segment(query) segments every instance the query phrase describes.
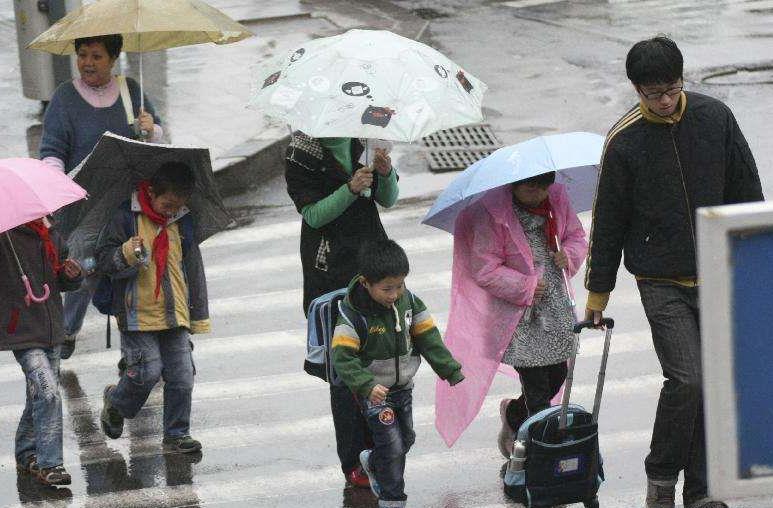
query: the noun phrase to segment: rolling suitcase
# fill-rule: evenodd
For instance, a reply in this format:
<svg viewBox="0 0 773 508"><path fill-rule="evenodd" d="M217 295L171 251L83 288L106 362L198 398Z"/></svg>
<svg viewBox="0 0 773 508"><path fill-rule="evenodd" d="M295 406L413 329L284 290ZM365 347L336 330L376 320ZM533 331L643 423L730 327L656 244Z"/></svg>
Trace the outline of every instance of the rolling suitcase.
<svg viewBox="0 0 773 508"><path fill-rule="evenodd" d="M504 478L504 492L510 498L529 507L544 507L583 502L586 508L598 508L597 492L604 479L602 460L599 450L597 421L603 389L606 366L614 321L610 318L604 318L602 322L606 329L604 344L593 409L590 413L581 406L569 403L580 332L585 328L593 328L593 321L584 321L575 325L575 352L569 363L562 404L545 409L529 417L518 429L512 454L506 466Z"/></svg>

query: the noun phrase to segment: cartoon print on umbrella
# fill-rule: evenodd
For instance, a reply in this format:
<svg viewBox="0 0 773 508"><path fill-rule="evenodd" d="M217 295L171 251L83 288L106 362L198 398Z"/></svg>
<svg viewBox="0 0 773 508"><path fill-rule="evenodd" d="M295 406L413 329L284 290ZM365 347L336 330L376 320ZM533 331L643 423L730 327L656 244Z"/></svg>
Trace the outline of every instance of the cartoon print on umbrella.
<svg viewBox="0 0 773 508"><path fill-rule="evenodd" d="M262 88L265 88L276 83L281 75L281 71L277 71L266 78L264 81Z"/></svg>
<svg viewBox="0 0 773 508"><path fill-rule="evenodd" d="M361 120L362 124L367 125L373 125L382 127L386 127L389 123L392 116L397 112L389 107L384 107L368 106L363 113Z"/></svg>
<svg viewBox="0 0 773 508"><path fill-rule="evenodd" d="M304 48L300 48L297 50L291 55L290 60L291 63L295 62L302 58L306 51Z"/></svg>
<svg viewBox="0 0 773 508"><path fill-rule="evenodd" d="M456 77L457 79L465 90L465 91L469 93L473 90L473 86L467 78L462 70L461 70L457 73Z"/></svg>
<svg viewBox="0 0 773 508"><path fill-rule="evenodd" d="M367 84L359 82L347 82L342 85L341 89L346 95L358 97L363 96L367 96L370 92L370 88Z"/></svg>
<svg viewBox="0 0 773 508"><path fill-rule="evenodd" d="M434 68L435 72L442 78L447 78L449 73L447 69L441 65L435 65Z"/></svg>

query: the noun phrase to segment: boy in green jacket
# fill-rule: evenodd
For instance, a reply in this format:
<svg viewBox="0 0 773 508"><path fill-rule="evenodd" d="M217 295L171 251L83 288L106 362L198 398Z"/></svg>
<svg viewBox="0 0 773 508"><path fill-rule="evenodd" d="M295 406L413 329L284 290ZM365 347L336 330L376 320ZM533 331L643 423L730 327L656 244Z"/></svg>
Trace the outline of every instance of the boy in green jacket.
<svg viewBox="0 0 773 508"><path fill-rule="evenodd" d="M404 491L405 456L415 440L412 417L412 380L423 356L438 375L453 386L464 379L460 364L454 360L444 344L432 317L421 300L405 289L404 281L409 271L408 259L402 248L391 239L366 243L359 255L360 274L351 281L347 297L343 300L332 343L333 365L344 383L355 393L372 434L375 448L361 452L360 460L382 508L404 507L407 498ZM357 330L367 330L366 336L361 336Z"/></svg>

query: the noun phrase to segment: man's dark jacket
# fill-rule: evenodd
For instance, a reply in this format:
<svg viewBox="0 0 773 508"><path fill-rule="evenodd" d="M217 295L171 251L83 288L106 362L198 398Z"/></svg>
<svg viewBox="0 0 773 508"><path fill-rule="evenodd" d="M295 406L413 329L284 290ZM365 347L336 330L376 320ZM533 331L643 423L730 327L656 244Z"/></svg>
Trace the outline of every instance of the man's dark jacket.
<svg viewBox="0 0 773 508"><path fill-rule="evenodd" d="M357 257L360 246L366 241L385 239L386 235L374 199L359 197L336 219L318 229L312 228L306 221L302 221L300 245L300 252L303 269L304 285L303 310L307 313L310 302L315 298L333 290L345 287L358 272ZM291 144L287 150L285 175L288 193L299 213L307 206L324 199L349 181L351 177L329 151L323 148L319 141L300 132L295 132L292 137ZM356 138L352 143L352 161L358 161L363 153L363 146ZM373 196L377 192L378 179L374 178L372 189ZM363 165L355 162L353 172Z"/></svg>
<svg viewBox="0 0 773 508"><path fill-rule="evenodd" d="M18 350L30 348L50 348L62 343L64 339L63 308L60 292L74 290L80 287L81 279L70 281L65 277L63 269L57 276L46 256L43 243L37 233L27 226L20 226L0 235L0 316L0 350ZM45 302L26 305L25 300L26 290L10 246L10 240L25 273L28 277L35 295L43 296L43 284L49 285L50 295ZM50 231L50 237L59 251L59 257L61 261L67 258L67 250L54 227Z"/></svg>
<svg viewBox="0 0 773 508"><path fill-rule="evenodd" d="M679 120L672 123L659 122L651 113L641 112L640 105L628 112L612 129L608 135L602 161L594 211L585 288L595 293L607 293L614 288L622 250L626 268L637 277L674 279L696 277L695 210L700 207L764 200L755 162L747 143L730 109L720 101L698 93L686 93L686 107Z"/></svg>

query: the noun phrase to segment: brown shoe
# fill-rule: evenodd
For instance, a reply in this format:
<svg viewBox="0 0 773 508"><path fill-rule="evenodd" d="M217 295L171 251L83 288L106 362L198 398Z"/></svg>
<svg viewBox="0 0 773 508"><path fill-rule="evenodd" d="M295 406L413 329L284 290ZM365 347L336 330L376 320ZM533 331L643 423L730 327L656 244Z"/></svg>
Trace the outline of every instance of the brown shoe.
<svg viewBox="0 0 773 508"><path fill-rule="evenodd" d="M67 485L71 484L71 476L62 465L49 468L44 468L39 470L37 476L40 482L46 485L58 486L59 485Z"/></svg>
<svg viewBox="0 0 773 508"><path fill-rule="evenodd" d="M35 454L31 454L22 462L17 462L16 465L17 471L20 473L37 475L38 471Z"/></svg>

